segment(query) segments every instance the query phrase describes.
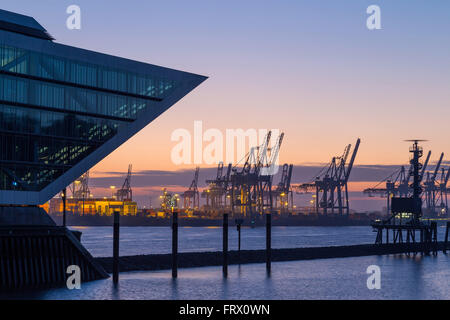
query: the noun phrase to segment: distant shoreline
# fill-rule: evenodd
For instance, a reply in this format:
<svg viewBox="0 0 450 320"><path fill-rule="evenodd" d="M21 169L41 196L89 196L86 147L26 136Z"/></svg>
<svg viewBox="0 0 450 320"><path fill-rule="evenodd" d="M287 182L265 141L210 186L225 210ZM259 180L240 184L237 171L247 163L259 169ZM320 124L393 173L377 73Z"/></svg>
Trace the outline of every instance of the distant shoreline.
<svg viewBox="0 0 450 320"><path fill-rule="evenodd" d="M334 217L330 216L324 217L307 217L303 216L299 217L294 216L290 217L272 217L272 224L274 226L337 226L370 226L370 219L352 219L345 217ZM171 220L167 218L151 218L136 216L121 216L119 225L129 227L147 226L152 227L167 227L171 226ZM66 220L67 226L113 226L113 217L103 216L79 216L67 215ZM221 227L223 223L222 219L181 218L179 218L179 227ZM244 220L243 227L250 226L261 227L265 226L265 220L260 218L255 220L253 225L249 219ZM62 225L62 216L50 215L58 225ZM228 223L232 226L235 226L235 220L230 218Z"/></svg>

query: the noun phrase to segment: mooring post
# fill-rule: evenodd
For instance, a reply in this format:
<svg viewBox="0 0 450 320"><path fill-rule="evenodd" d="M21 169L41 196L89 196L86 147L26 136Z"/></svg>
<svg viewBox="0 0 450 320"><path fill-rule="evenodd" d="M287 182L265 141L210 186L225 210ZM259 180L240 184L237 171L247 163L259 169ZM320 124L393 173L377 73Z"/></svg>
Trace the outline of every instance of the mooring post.
<svg viewBox="0 0 450 320"><path fill-rule="evenodd" d="M238 237L238 256L240 262L240 258L241 244L241 224L239 224L237 225Z"/></svg>
<svg viewBox="0 0 450 320"><path fill-rule="evenodd" d="M228 214L224 212L223 217L223 276L226 278L228 274Z"/></svg>
<svg viewBox="0 0 450 320"><path fill-rule="evenodd" d="M62 196L63 204L63 227L66 227L66 188L65 189L64 187Z"/></svg>
<svg viewBox="0 0 450 320"><path fill-rule="evenodd" d="M446 225L446 229L444 242L443 253L446 254L447 250L448 242L449 230L450 226L450 222L448 221Z"/></svg>
<svg viewBox="0 0 450 320"><path fill-rule="evenodd" d="M120 218L120 211L116 210L114 212L113 234L113 284L117 284L119 280L119 240Z"/></svg>
<svg viewBox="0 0 450 320"><path fill-rule="evenodd" d="M177 271L178 265L177 261L178 249L178 213L177 211L173 211L172 216L172 278L177 278Z"/></svg>
<svg viewBox="0 0 450 320"><path fill-rule="evenodd" d="M235 219L236 227L238 234L238 260L240 264L240 259L241 241L241 226L243 222L243 219Z"/></svg>
<svg viewBox="0 0 450 320"><path fill-rule="evenodd" d="M432 230L432 237L431 242L432 240L432 245L433 255L437 255L438 251L437 231L437 222L433 221L431 224Z"/></svg>
<svg viewBox="0 0 450 320"><path fill-rule="evenodd" d="M424 255L425 251L424 234L424 229L420 229L420 243L421 251L421 255Z"/></svg>
<svg viewBox="0 0 450 320"><path fill-rule="evenodd" d="M271 270L271 214L269 213L267 214L266 215L266 269L268 274L270 274Z"/></svg>

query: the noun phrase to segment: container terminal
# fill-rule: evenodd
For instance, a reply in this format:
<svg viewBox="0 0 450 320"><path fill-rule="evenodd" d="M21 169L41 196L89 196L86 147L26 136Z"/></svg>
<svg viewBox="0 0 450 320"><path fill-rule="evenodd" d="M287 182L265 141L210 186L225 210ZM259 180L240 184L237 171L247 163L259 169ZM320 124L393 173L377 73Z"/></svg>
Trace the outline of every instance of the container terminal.
<svg viewBox="0 0 450 320"><path fill-rule="evenodd" d="M66 212L71 222L82 225L109 223L107 217L111 217L115 209L119 208L126 224L133 225L166 225L171 216L171 211L176 210L185 225L220 225L223 213L230 213L234 219L243 219L245 225L264 225L262 215L270 211L273 215L275 225L370 225L371 221L390 217L392 204L398 198L410 198L414 193L414 187L411 181L414 169L412 163L407 170L402 166L373 187L364 189L362 196L386 198L386 212L359 213L351 209L348 189L348 185L361 140L357 139L355 145L348 144L341 155L332 157L331 161L319 171L314 180L298 184L292 184L294 164L280 164L279 181L273 182L274 176L270 171L280 150L284 134L280 135L272 148L268 148L272 132L268 132L263 144L250 150L241 166L219 163L217 169L216 176L206 180L206 188L199 189L199 166L194 169L192 181L187 189L179 194L162 187L157 208L139 208L137 202L133 201L131 184L132 174L131 163L121 188L111 187L111 195L103 198L94 198L88 187L89 172L85 173L70 186L70 196L66 198ZM443 152L432 169L430 164L431 151L428 151L426 158L420 168L418 177L421 190L423 218L440 222L446 221L448 217L448 180L450 176L450 169L443 167ZM52 199L46 206L46 210L56 219L62 219L64 204L61 195ZM294 203L294 195L310 195L308 206L302 206Z"/></svg>

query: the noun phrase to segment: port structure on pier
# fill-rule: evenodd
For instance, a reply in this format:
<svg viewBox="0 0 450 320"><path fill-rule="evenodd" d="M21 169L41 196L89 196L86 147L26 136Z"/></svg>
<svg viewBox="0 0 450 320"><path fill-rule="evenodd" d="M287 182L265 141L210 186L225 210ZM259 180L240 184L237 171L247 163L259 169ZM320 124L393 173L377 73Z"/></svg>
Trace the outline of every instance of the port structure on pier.
<svg viewBox="0 0 450 320"><path fill-rule="evenodd" d="M450 176L450 167L445 168L443 165L444 153L441 153L439 158L433 168L428 170L432 152L429 151L421 168L419 178L419 183L422 190L421 194L423 217L430 218L444 218L448 217L448 195L450 191L448 187L448 183ZM363 192L370 197L382 197L386 198L386 214L391 215L391 203L393 198L398 197L411 197L413 193L413 188L411 182L413 167L411 163L407 171L403 165L373 187L365 189Z"/></svg>
<svg viewBox="0 0 450 320"><path fill-rule="evenodd" d="M432 223L425 222L422 218L422 200L421 195L423 191L421 183L424 165L419 161L423 154L423 149L418 143L424 140L406 140L414 142L409 151L412 155L410 162L411 168L408 174L413 180L409 186L412 190L411 196L391 196L391 216L387 219L374 221L371 225L377 233L375 244L390 244L389 233L392 233L392 243L397 244L421 244L421 251L427 253L432 252L437 254L437 223L433 221ZM383 243L383 232L386 240ZM404 180L409 182L409 179ZM428 162L428 156L426 162Z"/></svg>

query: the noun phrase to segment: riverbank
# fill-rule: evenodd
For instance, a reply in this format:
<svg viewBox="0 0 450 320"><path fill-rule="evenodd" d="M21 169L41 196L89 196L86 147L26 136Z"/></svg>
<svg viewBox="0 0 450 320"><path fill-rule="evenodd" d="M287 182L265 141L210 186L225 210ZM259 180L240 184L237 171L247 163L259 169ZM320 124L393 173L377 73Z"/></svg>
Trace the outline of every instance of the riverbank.
<svg viewBox="0 0 450 320"><path fill-rule="evenodd" d="M337 258L356 257L378 255L399 254L421 251L421 245L417 244L392 244L376 245L369 244L365 245L338 246L305 248L281 249L272 249L272 262ZM166 270L171 269L172 258L170 254L155 254L151 255L124 256L119 258L119 268L121 272ZM221 266L223 261L223 255L221 251L215 252L187 252L178 254L178 268L188 268L212 266ZM264 263L266 260L266 250L242 250L239 255L238 251L230 251L228 254L228 261L229 265L238 264ZM108 273L112 273L112 257L94 258ZM444 247L444 242L438 242L438 250L442 251Z"/></svg>
<svg viewBox="0 0 450 320"><path fill-rule="evenodd" d="M272 226L370 226L371 220L367 217L362 217L331 215L325 216L303 215L297 216L272 216ZM113 216L87 215L76 215L68 214L66 217L66 222L68 226L113 226ZM121 226L127 226L131 227L140 226L149 226L160 227L171 226L171 218L165 218L138 216L120 216L120 222ZM222 218L215 219L209 218L192 217L192 218L179 217L179 226L184 227L219 227L224 223ZM265 226L265 217L256 217L253 222L249 219L244 219L243 226L253 226L260 227ZM62 216L53 214L51 216L57 225L62 224ZM233 227L235 223L234 219L230 218L229 224Z"/></svg>

